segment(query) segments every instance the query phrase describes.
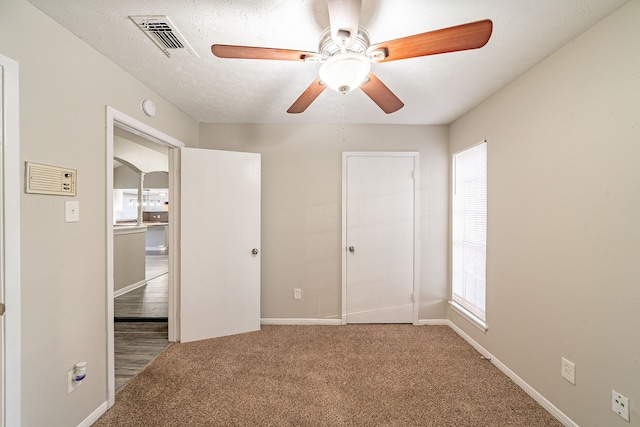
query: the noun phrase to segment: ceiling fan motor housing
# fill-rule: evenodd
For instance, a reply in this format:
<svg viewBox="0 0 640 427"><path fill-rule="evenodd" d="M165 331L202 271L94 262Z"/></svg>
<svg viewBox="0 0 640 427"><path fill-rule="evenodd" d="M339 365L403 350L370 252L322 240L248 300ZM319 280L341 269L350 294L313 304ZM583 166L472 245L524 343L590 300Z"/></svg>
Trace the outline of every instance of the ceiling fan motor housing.
<svg viewBox="0 0 640 427"><path fill-rule="evenodd" d="M320 36L319 52L325 59L343 51L344 46L342 45L336 44L331 35L331 28L326 28ZM352 46L346 47L346 51L353 52L365 55L370 45L370 38L368 32L362 27L358 27L358 34Z"/></svg>

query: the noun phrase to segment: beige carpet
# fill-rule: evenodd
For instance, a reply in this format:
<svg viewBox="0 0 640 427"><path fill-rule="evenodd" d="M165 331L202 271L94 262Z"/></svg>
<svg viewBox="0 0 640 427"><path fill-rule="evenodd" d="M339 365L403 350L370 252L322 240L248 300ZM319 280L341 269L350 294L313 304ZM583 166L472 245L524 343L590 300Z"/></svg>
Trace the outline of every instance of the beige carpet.
<svg viewBox="0 0 640 427"><path fill-rule="evenodd" d="M523 391L447 326L375 325L348 325L344 326L265 326L258 332L185 344L173 344L117 394L115 405L93 425L100 426L561 426L558 422Z"/></svg>

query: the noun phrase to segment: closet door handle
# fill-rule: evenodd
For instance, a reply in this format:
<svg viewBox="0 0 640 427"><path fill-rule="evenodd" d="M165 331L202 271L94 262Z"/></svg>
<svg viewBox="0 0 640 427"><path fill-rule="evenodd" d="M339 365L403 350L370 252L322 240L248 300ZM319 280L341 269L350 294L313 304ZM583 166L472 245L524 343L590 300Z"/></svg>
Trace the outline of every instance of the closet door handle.
<svg viewBox="0 0 640 427"><path fill-rule="evenodd" d="M349 249L348 247L349 252L354 253L355 251L355 247L353 246L349 246Z"/></svg>
<svg viewBox="0 0 640 427"><path fill-rule="evenodd" d="M259 252L260 251L256 248L255 248L250 252L254 255L257 255Z"/></svg>

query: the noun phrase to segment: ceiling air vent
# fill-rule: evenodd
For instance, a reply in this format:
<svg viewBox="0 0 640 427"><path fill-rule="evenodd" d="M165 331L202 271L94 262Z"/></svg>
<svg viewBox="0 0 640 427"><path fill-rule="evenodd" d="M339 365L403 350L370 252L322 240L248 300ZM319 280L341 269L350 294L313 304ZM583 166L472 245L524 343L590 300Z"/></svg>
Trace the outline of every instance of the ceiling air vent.
<svg viewBox="0 0 640 427"><path fill-rule="evenodd" d="M198 56L167 16L163 15L147 15L143 16L128 16L168 57L177 56L190 56L188 55Z"/></svg>

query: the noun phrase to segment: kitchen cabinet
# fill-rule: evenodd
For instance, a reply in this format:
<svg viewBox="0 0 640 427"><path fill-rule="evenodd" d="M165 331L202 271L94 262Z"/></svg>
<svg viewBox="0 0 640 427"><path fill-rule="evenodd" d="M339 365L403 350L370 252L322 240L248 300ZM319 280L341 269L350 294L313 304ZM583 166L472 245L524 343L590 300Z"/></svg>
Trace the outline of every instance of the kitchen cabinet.
<svg viewBox="0 0 640 427"><path fill-rule="evenodd" d="M160 211L149 211L147 212L143 212L143 221L146 222L168 222L168 212Z"/></svg>

